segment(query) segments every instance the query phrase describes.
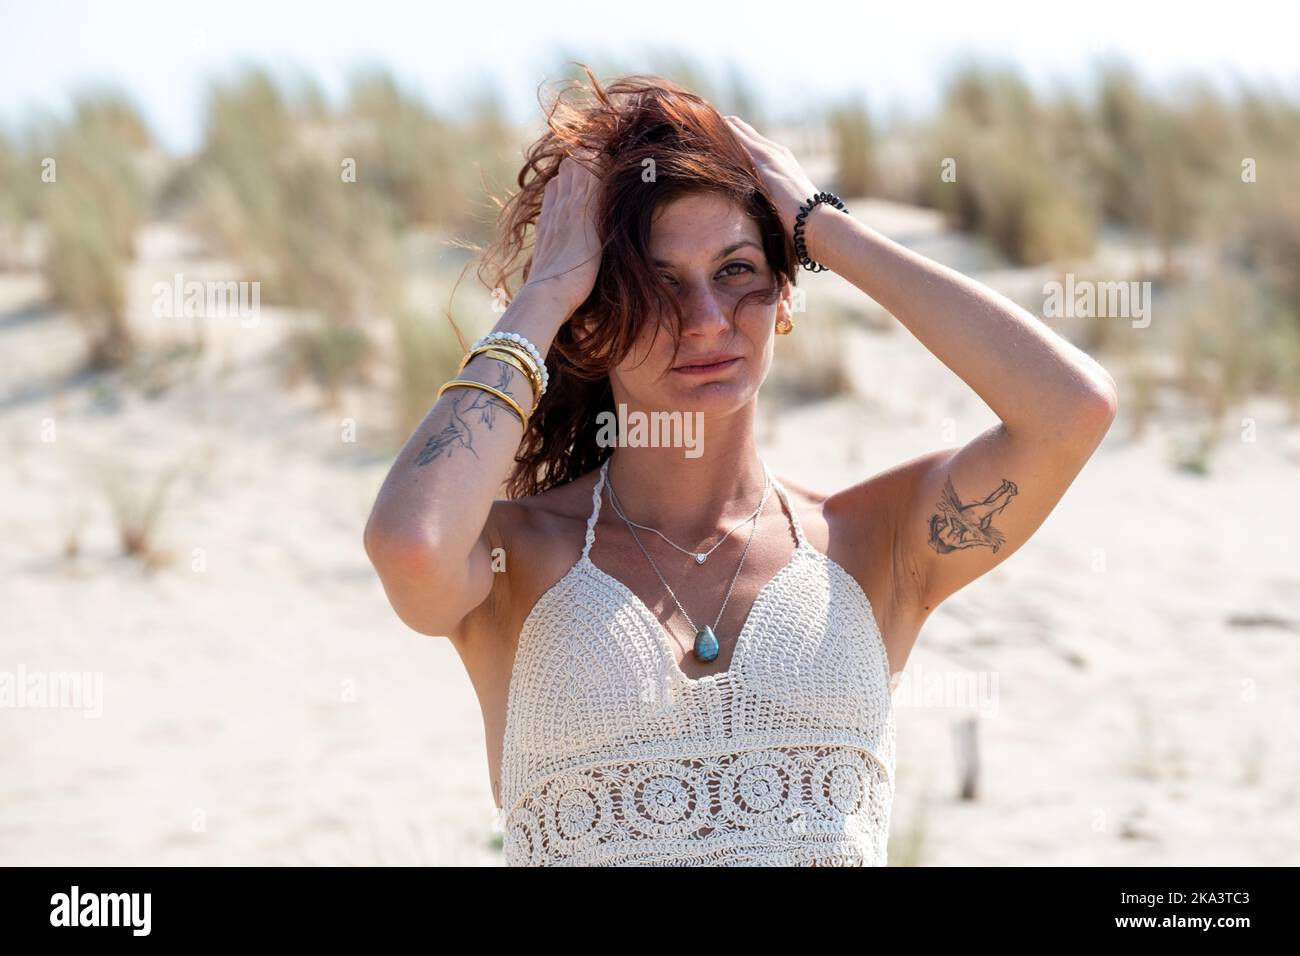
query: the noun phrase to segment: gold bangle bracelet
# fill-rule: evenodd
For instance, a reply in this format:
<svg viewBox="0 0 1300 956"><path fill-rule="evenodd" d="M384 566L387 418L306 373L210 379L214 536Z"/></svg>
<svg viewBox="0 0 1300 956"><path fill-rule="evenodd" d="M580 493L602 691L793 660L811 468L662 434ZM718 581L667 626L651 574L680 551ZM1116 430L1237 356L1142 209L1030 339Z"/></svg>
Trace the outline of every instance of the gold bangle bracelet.
<svg viewBox="0 0 1300 956"><path fill-rule="evenodd" d="M461 370L474 357L485 352L490 349L495 349L512 352L521 358L540 383L541 375L531 354L521 346L505 340L497 340L479 346L466 353L461 362Z"/></svg>
<svg viewBox="0 0 1300 956"><path fill-rule="evenodd" d="M439 388L436 398L440 398L447 389L454 387L468 387L482 390L505 401L518 417L526 431L528 423L528 417L516 401L507 393L487 384L467 379L458 378L449 381Z"/></svg>
<svg viewBox="0 0 1300 956"><path fill-rule="evenodd" d="M480 354L508 364L522 373L532 389L534 411L540 399L540 383L535 377L533 370L521 358L517 352L492 345L483 347L470 354L462 365L461 370L473 358Z"/></svg>
<svg viewBox="0 0 1300 956"><path fill-rule="evenodd" d="M522 347L506 341L495 341L478 347L467 353L461 361L458 371L462 371L465 367L476 355L488 353L492 350L508 353L515 356L523 366L516 365L527 376L534 393L534 408L540 399L542 391L542 376L533 357Z"/></svg>
<svg viewBox="0 0 1300 956"><path fill-rule="evenodd" d="M457 371L462 371L478 355L491 355L491 358L500 358L499 354L494 356L493 350L515 356L517 363L510 363L523 372L533 390L533 408L537 408L537 403L542 401L542 375L537 370L537 364L527 352L511 343L489 342L466 354L460 361L460 367Z"/></svg>

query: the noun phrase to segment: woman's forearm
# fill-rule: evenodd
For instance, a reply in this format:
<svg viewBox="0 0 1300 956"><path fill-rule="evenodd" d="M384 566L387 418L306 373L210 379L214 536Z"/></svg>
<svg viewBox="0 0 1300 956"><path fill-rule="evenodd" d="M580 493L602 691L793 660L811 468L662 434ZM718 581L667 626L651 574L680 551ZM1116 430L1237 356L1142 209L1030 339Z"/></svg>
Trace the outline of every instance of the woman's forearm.
<svg viewBox="0 0 1300 956"><path fill-rule="evenodd" d="M1010 299L956 271L901 246L846 213L822 203L808 215L805 234L809 256L847 279L896 317L912 334L980 396L1011 431L1049 439L1071 439L1078 423L1094 416L1098 407L1114 407L1115 382L1098 363Z"/></svg>
<svg viewBox="0 0 1300 956"><path fill-rule="evenodd" d="M499 487L508 478L523 432L517 417L502 400L478 389L457 387L445 391L401 450L378 494L365 531L366 549L394 554L428 554L454 567L467 557L482 532ZM568 315L563 301L537 286L525 286L513 299L495 328L518 332L530 340L543 355ZM526 413L533 405L532 388L521 371L482 354L467 364L458 377L476 380L506 391Z"/></svg>

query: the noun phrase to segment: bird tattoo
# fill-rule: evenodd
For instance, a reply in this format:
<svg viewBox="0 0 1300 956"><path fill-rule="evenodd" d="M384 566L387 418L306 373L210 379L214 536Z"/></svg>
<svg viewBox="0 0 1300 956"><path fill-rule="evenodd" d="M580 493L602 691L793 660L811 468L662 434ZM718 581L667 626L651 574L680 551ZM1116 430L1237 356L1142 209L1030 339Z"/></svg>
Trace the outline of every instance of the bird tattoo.
<svg viewBox="0 0 1300 956"><path fill-rule="evenodd" d="M930 517L930 544L940 555L971 547L990 547L995 554L1005 541L1004 535L991 524L993 517L1004 510L1018 490L1016 484L1004 478L996 490L981 501L964 504L958 499L950 475L946 480L943 495L938 504L938 511Z"/></svg>

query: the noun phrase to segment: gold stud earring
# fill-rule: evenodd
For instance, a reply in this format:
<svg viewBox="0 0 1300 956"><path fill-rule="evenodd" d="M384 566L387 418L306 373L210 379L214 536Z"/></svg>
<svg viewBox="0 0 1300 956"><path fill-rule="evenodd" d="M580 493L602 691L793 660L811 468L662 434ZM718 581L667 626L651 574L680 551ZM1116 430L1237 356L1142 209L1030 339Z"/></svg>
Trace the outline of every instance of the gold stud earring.
<svg viewBox="0 0 1300 956"><path fill-rule="evenodd" d="M790 334L793 330L793 321L787 316L782 316L778 318L775 328L776 334L783 335Z"/></svg>

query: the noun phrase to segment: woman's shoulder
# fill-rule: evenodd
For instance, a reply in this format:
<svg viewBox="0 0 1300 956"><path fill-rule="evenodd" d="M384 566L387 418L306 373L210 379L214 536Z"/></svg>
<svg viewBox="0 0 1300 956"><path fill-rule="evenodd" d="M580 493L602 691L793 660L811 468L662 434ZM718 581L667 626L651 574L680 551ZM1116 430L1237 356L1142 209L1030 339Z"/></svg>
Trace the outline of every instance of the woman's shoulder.
<svg viewBox="0 0 1300 956"><path fill-rule="evenodd" d="M846 531L879 525L890 520L896 513L900 497L909 487L904 465L891 467L869 476L829 490L819 490L780 478L782 484L796 501L805 509L815 510L830 524Z"/></svg>
<svg viewBox="0 0 1300 956"><path fill-rule="evenodd" d="M534 495L493 500L488 520L490 543L494 549L499 547L504 558L500 586L505 589L494 605L494 629L514 635L522 623L522 617L541 595L573 567L581 553L587 520L590 514L595 476L594 471Z"/></svg>
<svg viewBox="0 0 1300 956"><path fill-rule="evenodd" d="M584 529L592 508L592 493L597 475L597 468L572 480L549 488L537 494L518 498L498 498L493 503L489 519L495 525L503 539L518 538L532 539L561 537L574 533L577 528Z"/></svg>
<svg viewBox="0 0 1300 956"><path fill-rule="evenodd" d="M821 506L829 496L825 493L789 479L773 472L773 476L787 493L792 500L805 507Z"/></svg>
<svg viewBox="0 0 1300 956"><path fill-rule="evenodd" d="M892 533L892 521L897 509L897 490L888 470L834 490L822 490L777 476L800 520L809 543L828 554L843 566L865 573L866 569L876 567L886 558Z"/></svg>

